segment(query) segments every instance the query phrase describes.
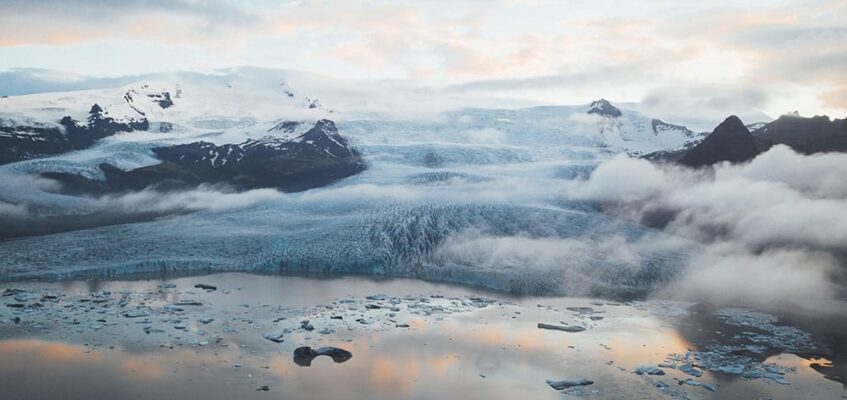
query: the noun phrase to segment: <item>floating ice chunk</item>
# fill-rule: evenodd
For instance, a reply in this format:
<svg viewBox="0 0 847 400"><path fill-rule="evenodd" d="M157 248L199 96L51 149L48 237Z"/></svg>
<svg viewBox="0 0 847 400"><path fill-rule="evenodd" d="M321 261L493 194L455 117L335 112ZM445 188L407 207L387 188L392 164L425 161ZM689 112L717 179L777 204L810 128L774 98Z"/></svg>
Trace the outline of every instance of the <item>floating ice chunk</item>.
<svg viewBox="0 0 847 400"><path fill-rule="evenodd" d="M578 386L582 386L593 385L594 381L586 379L577 379L575 380L561 380L557 381L551 380L547 380L546 383L554 389L557 390L562 390L573 387Z"/></svg>
<svg viewBox="0 0 847 400"><path fill-rule="evenodd" d="M538 328L541 329L557 330L562 331L575 333L580 332L587 330L583 327L579 326L567 326L550 324L542 323L538 323Z"/></svg>
<svg viewBox="0 0 847 400"><path fill-rule="evenodd" d="M278 332L272 332L263 334L263 338L264 338L271 341L276 343L280 343L284 342L284 336L286 332L285 331L282 331Z"/></svg>
<svg viewBox="0 0 847 400"><path fill-rule="evenodd" d="M694 367L692 364L687 363L682 365L677 369L687 374L695 377L699 377L702 375L702 371Z"/></svg>
<svg viewBox="0 0 847 400"><path fill-rule="evenodd" d="M650 365L644 364L646 365L640 365L635 368L634 372L639 375L665 375L664 371L658 367L654 365Z"/></svg>

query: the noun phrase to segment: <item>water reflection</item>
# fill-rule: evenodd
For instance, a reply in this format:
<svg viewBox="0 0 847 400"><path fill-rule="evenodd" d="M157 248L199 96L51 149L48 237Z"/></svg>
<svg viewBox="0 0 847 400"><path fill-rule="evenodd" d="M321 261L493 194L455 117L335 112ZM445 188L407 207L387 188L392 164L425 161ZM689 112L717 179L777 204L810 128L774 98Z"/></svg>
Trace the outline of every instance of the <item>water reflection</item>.
<svg viewBox="0 0 847 400"><path fill-rule="evenodd" d="M208 293L192 289L199 279L191 277L169 281L175 285L163 298L155 291L155 301L169 302L190 296L204 301L199 314L214 316L220 325L201 325L191 318L181 332L145 336L139 327L123 319L116 320L128 327L117 326L97 331L73 330L62 324L43 332L28 331L7 323L0 335L9 339L0 341L0 384L3 399L159 399L193 397L208 399L259 398L338 399L427 399L444 398L493 399L561 399L563 395L547 387L544 380L587 378L597 382L589 388L592 399L653 398L661 395L641 377L631 372L636 365L662 362L668 354L684 352L710 342L732 333L710 320L691 320L673 327L666 321L629 306L593 306L602 312L602 320L577 319L565 307L589 305L590 299L503 299L514 302L456 314L402 315L395 317L410 328L370 328L346 318L333 334L299 332L288 335L280 345L261 338L270 323L260 323L278 318L280 307L293 308L380 293L397 296L437 293L447 296L468 294L464 288L401 280L377 282L355 278L332 280L269 277L244 274L221 274L202 277L203 282L219 286L218 292ZM719 384L715 394L700 388L690 388L698 398L710 399L770 397L774 399L802 398L813 392L821 398L841 392L840 384L824 380L814 369L827 369L831 358L804 358L792 355L766 354L767 361L796 368L790 386L707 372L698 380ZM151 291L160 285L159 281L102 282L94 287L84 282L56 284L65 294L94 291ZM351 351L352 358L315 357L311 352L298 363L294 353L299 346L332 346ZM537 322L584 324L590 329L579 333L539 330ZM670 368L662 379L671 384L689 377ZM222 339L201 347L189 340L218 335ZM318 329L330 322L308 315ZM387 318L386 311L374 311L370 319ZM299 367L308 358L309 369ZM268 385L270 392L256 390ZM194 336L205 329L207 336Z"/></svg>

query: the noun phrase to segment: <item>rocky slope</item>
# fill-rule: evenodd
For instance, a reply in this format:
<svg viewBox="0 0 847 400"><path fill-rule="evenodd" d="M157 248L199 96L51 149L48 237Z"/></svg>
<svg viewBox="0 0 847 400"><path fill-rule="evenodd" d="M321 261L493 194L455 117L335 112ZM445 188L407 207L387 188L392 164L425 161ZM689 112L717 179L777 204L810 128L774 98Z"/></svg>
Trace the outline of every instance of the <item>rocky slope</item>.
<svg viewBox="0 0 847 400"><path fill-rule="evenodd" d="M817 116L806 118L793 114L786 114L776 120L751 131L763 146L769 147L774 144L784 144L801 153L810 154L821 152L847 152L847 119L831 119L827 116Z"/></svg>
<svg viewBox="0 0 847 400"><path fill-rule="evenodd" d="M661 151L648 154L643 157L654 161L673 162L696 168L702 167L725 161L736 163L749 161L776 144L784 144L803 154L811 154L825 152L847 152L847 119L837 119L833 120L826 116L818 116L806 118L793 114L787 114L770 123L758 123L745 126L737 116L731 116L718 126L707 138L697 145L689 149L673 151Z"/></svg>
<svg viewBox="0 0 847 400"><path fill-rule="evenodd" d="M703 140L703 135L692 131L684 126L672 124L655 118L651 118L633 110L621 109L605 99L599 99L590 103L585 111L587 118L571 117L573 121L584 127L594 130L606 147L614 151L624 152L636 156L657 151L670 151L690 148Z"/></svg>
<svg viewBox="0 0 847 400"><path fill-rule="evenodd" d="M29 159L59 154L75 150L87 149L99 140L116 134L120 132L130 132L138 130L146 130L150 127L147 119L142 116L121 121L109 116L107 112L97 104L93 104L90 109L89 114L85 123L76 120L70 116L64 116L59 120L57 125L35 122L19 123L9 118L0 119L0 164L4 164Z"/></svg>
<svg viewBox="0 0 847 400"><path fill-rule="evenodd" d="M714 129L709 136L696 146L685 152L678 162L689 167L700 167L713 164L721 161L740 162L751 160L759 153L757 141L738 117L732 115Z"/></svg>
<svg viewBox="0 0 847 400"><path fill-rule="evenodd" d="M238 190L246 190L260 188L274 188L289 192L318 187L357 173L366 167L360 153L352 148L338 132L333 121L320 120L309 130L293 139L269 136L256 140L248 140L239 144L217 145L203 141L151 149L161 163L125 171L107 163L99 164L106 180L91 179L80 174L57 172L46 172L41 175L61 182L63 192L77 194L100 194L112 192L136 191L151 187L162 191L194 188L202 184L222 184Z"/></svg>

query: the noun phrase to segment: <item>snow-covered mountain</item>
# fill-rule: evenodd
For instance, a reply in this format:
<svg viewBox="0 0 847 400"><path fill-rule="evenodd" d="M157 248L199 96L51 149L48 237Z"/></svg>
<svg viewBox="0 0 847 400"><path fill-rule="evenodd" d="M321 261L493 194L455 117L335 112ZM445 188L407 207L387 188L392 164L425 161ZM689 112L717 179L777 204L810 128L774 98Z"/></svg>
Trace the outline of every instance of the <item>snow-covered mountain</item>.
<svg viewBox="0 0 847 400"><path fill-rule="evenodd" d="M4 237L57 233L0 243L0 256L16 267L16 276L127 271L162 268L261 268L306 271L348 271L463 281L510 291L583 293L624 291L642 276L661 276L655 270L677 266L679 255L644 248L645 264L584 248L572 265L551 265L518 259L476 260L474 245L456 254L458 244L506 240L635 240L653 232L648 228L613 220L584 203L563 200L575 181L586 176L599 163L623 152L633 154L686 148L703 138L690 130L640 113L637 106L601 100L582 105L515 108L456 107L432 115L417 114L402 118L348 111L350 86L334 91L325 85L302 84L287 73L248 69L227 71L212 75L178 74L169 79L139 82L116 88L0 98L0 140L29 151L12 153L0 167L0 212L6 212ZM586 276L614 272L615 280L596 280L597 286L574 284ZM26 144L25 135L52 143L67 143L50 149ZM208 187L223 182L241 194ZM267 187L303 192L282 194Z"/></svg>
<svg viewBox="0 0 847 400"><path fill-rule="evenodd" d="M603 141L608 147L634 155L639 155L655 151L688 148L703 140L705 135L696 133L685 127L665 122L659 119L647 117L636 111L629 110L623 111L603 98L589 104L587 112L592 118L598 132Z"/></svg>

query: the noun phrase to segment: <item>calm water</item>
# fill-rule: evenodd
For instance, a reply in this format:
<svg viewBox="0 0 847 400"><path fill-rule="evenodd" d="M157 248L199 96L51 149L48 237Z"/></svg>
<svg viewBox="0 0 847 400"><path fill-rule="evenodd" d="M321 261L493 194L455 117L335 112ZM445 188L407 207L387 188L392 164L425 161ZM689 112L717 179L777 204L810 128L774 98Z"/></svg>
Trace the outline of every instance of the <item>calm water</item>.
<svg viewBox="0 0 847 400"><path fill-rule="evenodd" d="M37 292L44 306L0 309L0 388L3 399L174 399L178 398L417 399L560 399L567 396L550 388L544 380L586 378L596 382L569 394L601 399L700 398L704 399L751 398L795 399L804 398L837 399L845 394L843 385L813 369L813 364L825 372L830 360L770 351L760 355L761 361L795 369L784 376L790 384L707 371L695 381L716 385L716 392L678 382L692 377L672 368L663 368L667 375L646 378L632 372L637 365L664 363L671 354L695 350L726 335L733 327L716 327L710 322L675 314L676 304L618 304L578 298L512 298L455 286L408 280L377 281L361 278L321 279L244 274L238 273L159 280L2 284L0 291L13 287ZM297 346L338 346L353 353L352 359L339 364L326 357L317 357L309 368L293 363L292 352ZM537 322L585 326L588 330L576 333L537 329ZM274 343L261 335L286 329L282 343ZM198 282L218 287L210 293L193 287ZM592 307L592 313L572 312L566 307ZM11 294L0 299L7 304L29 303L17 301ZM668 384L667 392L658 391L654 379ZM314 330L301 329L303 319L308 319ZM146 315L127 315L127 311L144 310ZM189 300L203 305L174 305ZM365 296L384 294L369 301Z"/></svg>

